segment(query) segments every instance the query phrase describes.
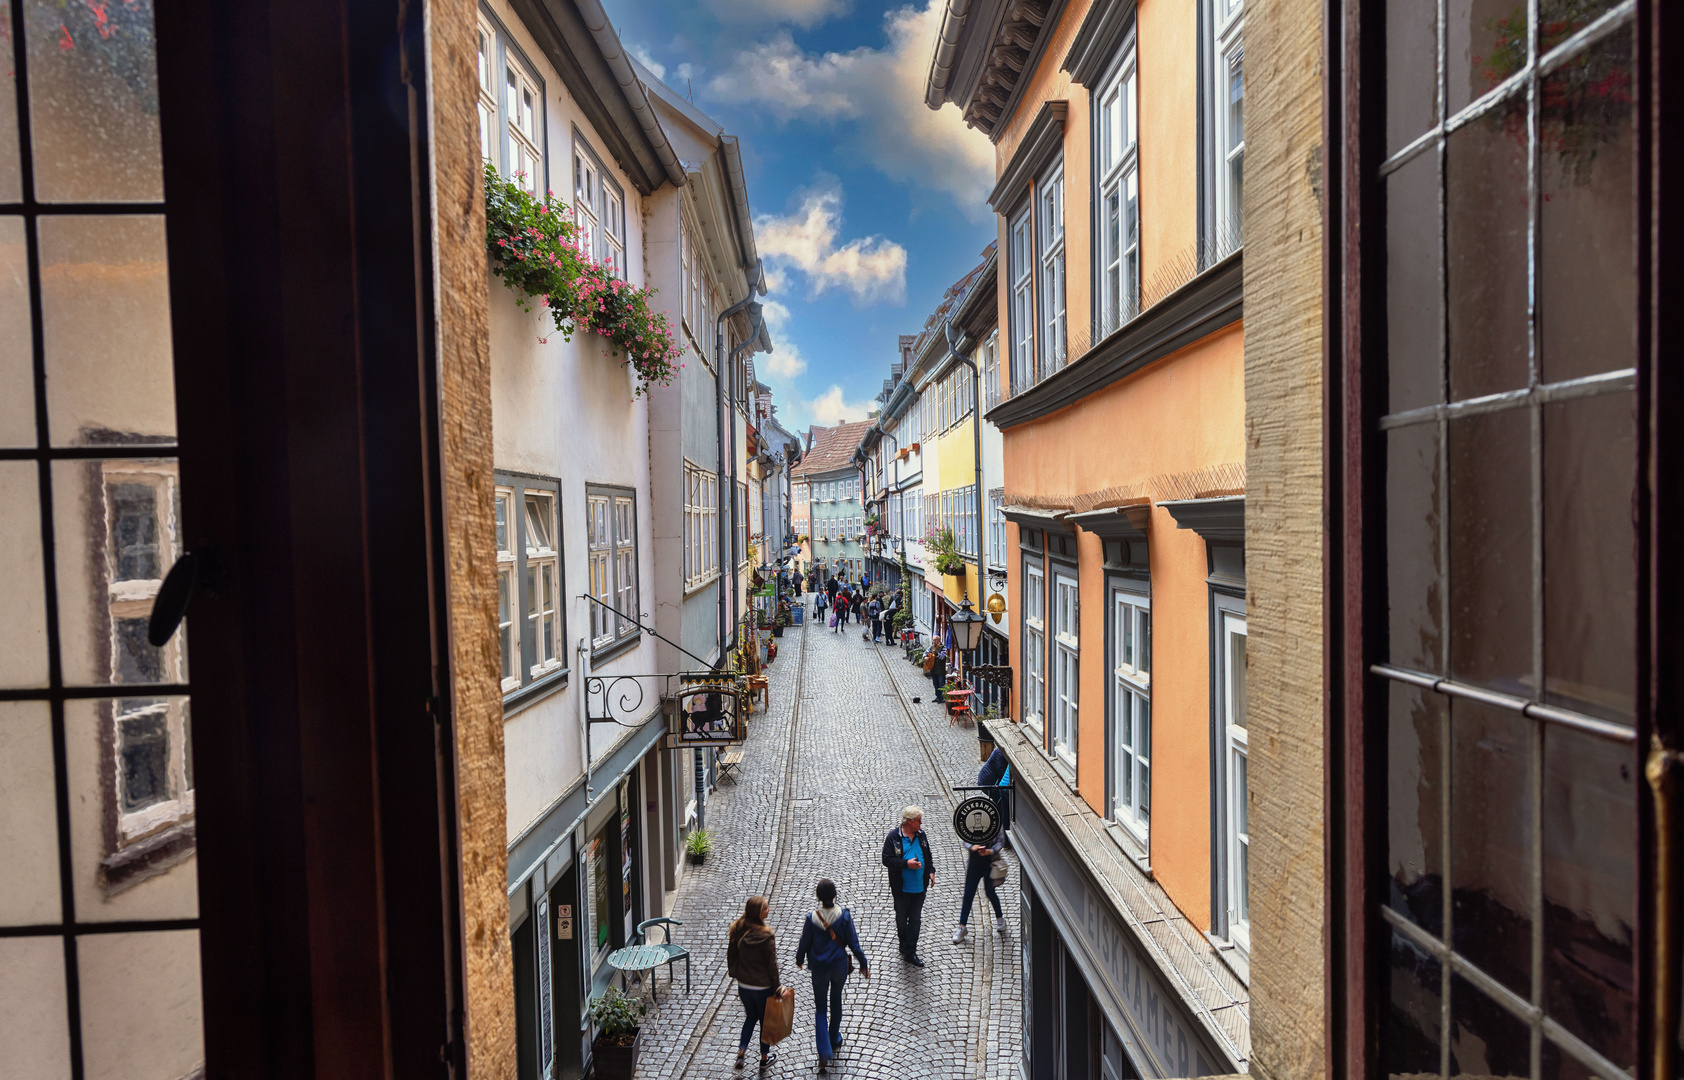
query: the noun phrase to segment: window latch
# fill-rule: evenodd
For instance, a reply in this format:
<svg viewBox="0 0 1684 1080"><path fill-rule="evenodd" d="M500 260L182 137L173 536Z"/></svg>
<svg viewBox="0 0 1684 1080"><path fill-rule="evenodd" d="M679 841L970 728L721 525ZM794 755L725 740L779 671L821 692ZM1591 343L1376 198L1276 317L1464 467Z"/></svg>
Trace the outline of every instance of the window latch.
<svg viewBox="0 0 1684 1080"><path fill-rule="evenodd" d="M186 552L177 559L162 582L152 608L148 628L148 641L154 647L160 648L168 642L179 626L186 612L200 569L200 557L192 552Z"/></svg>

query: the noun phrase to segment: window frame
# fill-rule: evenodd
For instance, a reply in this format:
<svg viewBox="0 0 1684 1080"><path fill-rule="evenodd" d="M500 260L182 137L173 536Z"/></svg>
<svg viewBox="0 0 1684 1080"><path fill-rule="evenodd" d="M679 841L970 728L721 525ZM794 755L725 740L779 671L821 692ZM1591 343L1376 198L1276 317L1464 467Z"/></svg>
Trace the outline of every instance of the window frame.
<svg viewBox="0 0 1684 1080"><path fill-rule="evenodd" d="M1108 575L1107 596L1107 646L1108 666L1106 818L1125 828L1129 836L1146 848L1150 841L1150 796L1152 749L1150 635L1151 601L1148 583ZM1145 613L1147 631L1141 636L1138 618ZM1134 630L1134 654L1129 655L1129 628ZM1141 711L1133 706L1138 702L1144 707L1144 728ZM1132 628L1125 623L1125 617L1133 621Z"/></svg>
<svg viewBox="0 0 1684 1080"><path fill-rule="evenodd" d="M565 685L571 668L567 631L565 520L560 478L505 470L494 471L494 512L497 502L505 499L512 516L505 523L509 548L496 548L500 602L502 581L510 582L511 646L514 658L514 675L499 677L505 710ZM535 549L537 558L555 567L555 656L552 662L529 664L525 661L526 629L526 578L528 555L525 495L529 492L552 498L555 512L554 550ZM498 612L499 632L502 629L502 611Z"/></svg>
<svg viewBox="0 0 1684 1080"><path fill-rule="evenodd" d="M717 476L711 471L687 459L684 463L684 557L685 591L687 595L715 583L720 574L717 556L718 505L717 500Z"/></svg>
<svg viewBox="0 0 1684 1080"><path fill-rule="evenodd" d="M1219 877L1214 890L1220 902L1212 920L1213 932L1233 945L1239 955L1249 963L1249 856L1248 811L1243 792L1248 782L1248 728L1243 721L1245 676L1242 669L1236 680L1231 649L1233 639L1246 637L1246 614L1242 603L1218 604L1212 626L1215 693L1213 700L1218 732L1217 844ZM1236 712L1235 688L1239 690L1239 708Z"/></svg>
<svg viewBox="0 0 1684 1080"><path fill-rule="evenodd" d="M1053 710L1048 736L1049 749L1055 760L1067 766L1073 774L1077 771L1080 731L1080 575L1076 567L1057 561L1049 563L1051 571L1048 582L1052 621L1049 635L1051 647L1049 701ZM1066 598L1069 602L1068 615L1064 606Z"/></svg>
<svg viewBox="0 0 1684 1080"><path fill-rule="evenodd" d="M1034 222L1034 194L1032 191L1008 221L1008 264L1009 280L1008 327L1011 334L1010 393L1015 396L1036 384L1036 283L1038 279Z"/></svg>
<svg viewBox="0 0 1684 1080"><path fill-rule="evenodd" d="M1244 0L1203 0L1201 11L1205 38L1200 96L1204 99L1201 111L1206 132L1201 149L1201 182L1204 192L1202 211L1206 217L1201 270L1243 246L1243 146L1244 68L1243 64L1245 9ZM1241 138L1237 146L1230 146L1231 96L1233 86L1229 72L1236 62L1240 70ZM1232 167L1237 160L1241 175L1240 185L1234 185Z"/></svg>
<svg viewBox="0 0 1684 1080"><path fill-rule="evenodd" d="M542 75L505 28L501 20L483 5L477 11L478 32L491 35L493 47L488 64L484 53L476 53L476 82L478 86L478 106L482 120L486 110L491 111L495 124L495 160L486 156L486 135L481 131L481 158L491 161L505 178L515 180L515 136L512 130L506 98L508 75L513 73L530 84L535 107L534 132L522 137L536 158L536 168L530 172L526 190L536 197L544 197L549 189L547 89ZM491 76L491 85L486 86L486 75Z"/></svg>
<svg viewBox="0 0 1684 1080"><path fill-rule="evenodd" d="M1039 350L1035 356L1040 368L1038 382L1061 370L1068 361L1068 307L1064 165L1060 155L1047 166L1033 187L1036 266Z"/></svg>
<svg viewBox="0 0 1684 1080"><path fill-rule="evenodd" d="M598 603L593 603L590 636L593 663L607 659L631 647L642 635L636 612L640 602L638 524L635 488L610 484L588 483L585 488L586 520L587 582L591 595L600 601L611 602L616 610L606 613ZM604 508L606 530L601 541L596 538L593 516L599 504ZM622 540L621 503L629 503L629 539ZM622 552L630 553L631 583L621 581ZM629 591L632 603L629 615L619 608L620 598ZM598 590L597 565L602 565L606 589ZM608 633L598 633L599 624L607 627Z"/></svg>
<svg viewBox="0 0 1684 1080"><path fill-rule="evenodd" d="M572 129L572 209L582 234L581 243L592 262L611 267L612 276L628 281L629 267L625 266L627 244L624 188L610 174L601 155L597 153L585 134L575 125ZM579 190L582 185L586 190L582 199Z"/></svg>
<svg viewBox="0 0 1684 1080"><path fill-rule="evenodd" d="M1041 555L1022 555L1023 573L1021 623L1023 631L1020 647L1020 665L1023 672L1024 692L1020 709L1021 722L1037 734L1044 747L1047 727L1047 625L1046 621L1047 585L1046 565Z"/></svg>
<svg viewBox="0 0 1684 1080"><path fill-rule="evenodd" d="M1094 306L1095 342L1132 320L1140 311L1141 283L1139 172L1139 76L1135 32L1131 27L1109 71L1090 98L1093 166L1095 229L1100 241L1095 246L1093 295L1100 299ZM1106 217L1106 199L1114 190L1118 195L1119 216L1118 230L1127 235L1130 222L1128 191L1133 190L1133 243L1121 242ZM1113 160L1108 109L1114 94L1126 139ZM1111 266L1116 265L1121 296L1115 295L1110 285ZM1128 262L1132 250L1132 269Z"/></svg>

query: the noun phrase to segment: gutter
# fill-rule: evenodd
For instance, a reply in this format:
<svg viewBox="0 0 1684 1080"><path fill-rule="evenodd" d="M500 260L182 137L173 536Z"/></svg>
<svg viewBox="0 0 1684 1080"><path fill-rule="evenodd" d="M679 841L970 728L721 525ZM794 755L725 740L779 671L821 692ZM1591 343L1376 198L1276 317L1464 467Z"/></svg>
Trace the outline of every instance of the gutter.
<svg viewBox="0 0 1684 1080"><path fill-rule="evenodd" d="M662 165L668 180L680 188L686 181L685 172L662 129L645 90L599 0L574 0L575 5L615 78L625 99L631 108L644 134Z"/></svg>
<svg viewBox="0 0 1684 1080"><path fill-rule="evenodd" d="M948 99L947 93L957 51L959 39L969 15L972 0L947 0L936 42L926 83L925 102L930 109L939 110Z"/></svg>
<svg viewBox="0 0 1684 1080"><path fill-rule="evenodd" d="M730 183L740 243L743 253L742 266L752 278L758 278L759 295L766 295L765 275L761 270L746 189L746 180L741 158L739 140L736 136L721 135L720 146ZM771 347L769 337L766 344L769 352Z"/></svg>

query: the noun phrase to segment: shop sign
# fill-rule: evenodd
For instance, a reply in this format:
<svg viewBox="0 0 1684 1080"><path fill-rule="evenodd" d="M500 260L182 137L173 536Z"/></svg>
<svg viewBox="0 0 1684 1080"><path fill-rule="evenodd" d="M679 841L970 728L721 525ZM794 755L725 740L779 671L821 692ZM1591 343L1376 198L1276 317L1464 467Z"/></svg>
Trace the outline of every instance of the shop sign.
<svg viewBox="0 0 1684 1080"><path fill-rule="evenodd" d="M556 936L557 940L572 940L574 935L572 905L555 905L555 916Z"/></svg>
<svg viewBox="0 0 1684 1080"><path fill-rule="evenodd" d="M953 825L958 838L967 845L981 845L989 843L999 831L1002 821L1001 811L993 799L986 796L975 796L960 803L954 812Z"/></svg>

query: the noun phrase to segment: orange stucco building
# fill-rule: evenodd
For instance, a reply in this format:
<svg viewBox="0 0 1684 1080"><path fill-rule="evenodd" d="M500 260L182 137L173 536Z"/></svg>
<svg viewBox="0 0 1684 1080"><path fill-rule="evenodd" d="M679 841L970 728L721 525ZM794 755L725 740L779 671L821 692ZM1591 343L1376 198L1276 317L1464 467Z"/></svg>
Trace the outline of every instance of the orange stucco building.
<svg viewBox="0 0 1684 1080"><path fill-rule="evenodd" d="M1143 0L1135 4L979 0L949 6L931 63L927 104L955 103L997 146L998 312L1005 386L986 419L1001 429L1014 721L995 732L1017 782L1013 843L1024 863L1024 937L1030 977L1025 1014L1026 1077L1192 1076L1243 1070L1250 1054L1244 527L1246 437L1241 200L1244 158L1243 6L1238 0Z"/></svg>

